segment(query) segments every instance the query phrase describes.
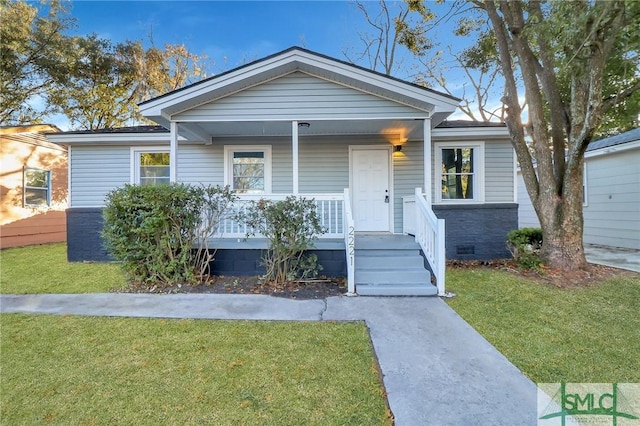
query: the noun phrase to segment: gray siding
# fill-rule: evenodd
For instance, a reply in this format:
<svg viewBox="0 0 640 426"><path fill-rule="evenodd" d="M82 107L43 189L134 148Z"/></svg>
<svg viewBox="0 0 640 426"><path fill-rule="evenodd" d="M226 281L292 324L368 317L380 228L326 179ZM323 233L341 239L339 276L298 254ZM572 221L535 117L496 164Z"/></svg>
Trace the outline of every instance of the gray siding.
<svg viewBox="0 0 640 426"><path fill-rule="evenodd" d="M485 203L514 203L514 151L509 141L487 141L485 144Z"/></svg>
<svg viewBox="0 0 640 426"><path fill-rule="evenodd" d="M314 138L301 138L299 144L299 189L301 193L342 193L344 189L349 187L349 146L350 142L347 137L316 137Z"/></svg>
<svg viewBox="0 0 640 426"><path fill-rule="evenodd" d="M519 171L517 176L518 194L518 228L533 227L540 227L540 224L526 189L523 177Z"/></svg>
<svg viewBox="0 0 640 426"><path fill-rule="evenodd" d="M71 172L71 178L70 203L71 207L94 207L103 206L106 194L113 189L130 182L130 146L104 146L78 147L74 146L71 150L70 158Z"/></svg>
<svg viewBox="0 0 640 426"><path fill-rule="evenodd" d="M425 112L401 104L299 72L295 72L277 79L178 114L173 117L176 121L210 121L213 116L216 120L239 119L251 121L259 121L267 119L311 119L318 118L327 119L334 118L339 119L369 117L392 117L424 118Z"/></svg>
<svg viewBox="0 0 640 426"><path fill-rule="evenodd" d="M424 186L424 172L423 167L424 163L423 148L423 141L409 141L403 145L402 151L398 153L393 152L394 176L394 231L397 233L403 233L403 197L415 195L415 188Z"/></svg>
<svg viewBox="0 0 640 426"><path fill-rule="evenodd" d="M604 245L634 249L640 249L640 150L630 151L594 157L586 159L586 173L587 183L586 187L587 203L583 210L584 214L584 243Z"/></svg>
<svg viewBox="0 0 640 426"><path fill-rule="evenodd" d="M223 170L223 156L222 149L212 145L180 145L178 152L178 181L193 184L199 184L222 185L224 181Z"/></svg>

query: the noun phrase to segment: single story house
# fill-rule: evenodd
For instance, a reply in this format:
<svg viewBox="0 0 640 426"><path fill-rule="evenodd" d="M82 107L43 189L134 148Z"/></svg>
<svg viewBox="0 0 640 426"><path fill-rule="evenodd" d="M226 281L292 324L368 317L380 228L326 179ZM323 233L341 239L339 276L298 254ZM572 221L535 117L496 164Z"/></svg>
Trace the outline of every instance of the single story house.
<svg viewBox="0 0 640 426"><path fill-rule="evenodd" d="M102 209L107 192L126 183L181 182L197 184L230 185L245 200L264 198L278 199L293 194L315 199L327 232L315 245L325 274L347 275L351 291L363 294L436 294L425 265L433 272L440 293L444 293L444 258L485 259L506 257L505 235L517 226L515 155L503 124L446 121L458 105L460 99L298 47L294 47L142 103L139 110L158 125L52 134L51 141L68 147L70 158L70 203L68 211L68 259L74 261L108 259L99 236L102 225ZM242 224L225 223L213 269L225 274L256 274L261 242L244 240ZM413 278L402 275L413 270Z"/></svg>
<svg viewBox="0 0 640 426"><path fill-rule="evenodd" d="M59 132L57 126L45 125L10 126L0 127L0 248L6 248L55 242L62 242L66 240L66 217L68 180L67 171L67 152L65 148L48 141L44 133Z"/></svg>
<svg viewBox="0 0 640 426"><path fill-rule="evenodd" d="M584 223L583 239L585 244L640 250L640 127L620 134L590 142L585 154L583 215ZM518 217L519 227L540 227L539 222L525 188L523 178L518 170L518 200L519 204Z"/></svg>

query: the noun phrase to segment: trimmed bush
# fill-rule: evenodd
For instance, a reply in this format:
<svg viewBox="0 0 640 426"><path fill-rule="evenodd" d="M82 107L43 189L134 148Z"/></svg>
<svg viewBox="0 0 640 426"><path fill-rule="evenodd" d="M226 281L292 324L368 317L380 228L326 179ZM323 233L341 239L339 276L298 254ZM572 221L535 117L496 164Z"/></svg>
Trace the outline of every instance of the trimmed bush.
<svg viewBox="0 0 640 426"><path fill-rule="evenodd" d="M234 197L227 188L215 187L198 187L182 184L139 186L130 184L112 191L106 196L106 207L104 211L104 226L102 234L107 249L116 260L120 261L127 278L132 282L147 285L167 285L197 282L208 270L208 264L212 257L208 250L202 250L201 241L206 249L206 242L217 230L217 225Z"/></svg>
<svg viewBox="0 0 640 426"><path fill-rule="evenodd" d="M282 201L260 200L251 204L243 218L252 231L248 233L247 237L260 234L269 240L269 248L261 258L266 269L265 280L278 283L317 276L322 267L317 264L317 256L304 253L313 246L313 244L319 235L325 232L321 225L314 200L301 197L290 196Z"/></svg>
<svg viewBox="0 0 640 426"><path fill-rule="evenodd" d="M515 260L519 266L529 269L535 269L539 268L541 264L540 252L542 245L543 236L541 228L522 228L510 231L507 235L507 247Z"/></svg>

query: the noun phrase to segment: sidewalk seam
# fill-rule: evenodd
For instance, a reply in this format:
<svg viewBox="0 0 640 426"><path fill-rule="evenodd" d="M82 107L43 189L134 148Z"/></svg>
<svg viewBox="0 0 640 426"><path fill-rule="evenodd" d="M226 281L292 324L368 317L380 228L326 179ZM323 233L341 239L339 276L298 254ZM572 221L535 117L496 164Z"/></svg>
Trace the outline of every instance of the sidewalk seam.
<svg viewBox="0 0 640 426"><path fill-rule="evenodd" d="M320 312L319 319L319 321L324 321L324 317L323 317L328 308L328 305L327 298L323 298L325 299L322 299L324 305Z"/></svg>

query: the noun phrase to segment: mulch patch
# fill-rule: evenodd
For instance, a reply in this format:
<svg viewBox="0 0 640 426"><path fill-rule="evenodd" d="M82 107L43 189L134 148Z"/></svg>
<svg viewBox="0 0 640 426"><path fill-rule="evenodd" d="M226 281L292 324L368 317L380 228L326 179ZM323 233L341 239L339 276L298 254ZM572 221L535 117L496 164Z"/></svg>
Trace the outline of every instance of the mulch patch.
<svg viewBox="0 0 640 426"><path fill-rule="evenodd" d="M297 281L292 281L280 284L265 282L258 276L210 276L206 282L198 285L185 285L165 287L158 286L150 287L134 285L124 291L140 293L204 293L227 294L264 294L279 297L303 300L310 299L323 299L333 296L339 296L345 294L347 290L345 278L323 278L301 282ZM456 269L475 269L488 268L502 270L527 279L541 283L563 288L570 288L587 287L598 283L606 279L617 276L635 276L640 277L638 273L600 265L590 264L585 270L567 271L548 268L544 266L537 270L520 268L512 259L499 259L488 261L471 261L451 260L447 261L447 268Z"/></svg>
<svg viewBox="0 0 640 426"><path fill-rule="evenodd" d="M447 262L447 267L459 269L472 268L490 268L503 270L530 280L551 285L562 288L567 288L588 287L599 283L609 278L619 276L640 276L640 274L625 270L596 264L588 264L587 268L573 271L569 271L550 268L543 266L538 269L526 269L519 267L512 259L499 259L488 261L469 261L451 260Z"/></svg>
<svg viewBox="0 0 640 426"><path fill-rule="evenodd" d="M130 291L142 293L203 293L226 294L264 294L279 297L303 300L308 299L324 299L328 297L341 295L347 292L346 280L342 278L324 278L302 281L293 281L280 284L265 282L258 276L210 276L206 282L198 285L185 285L166 287L148 287L134 286Z"/></svg>

